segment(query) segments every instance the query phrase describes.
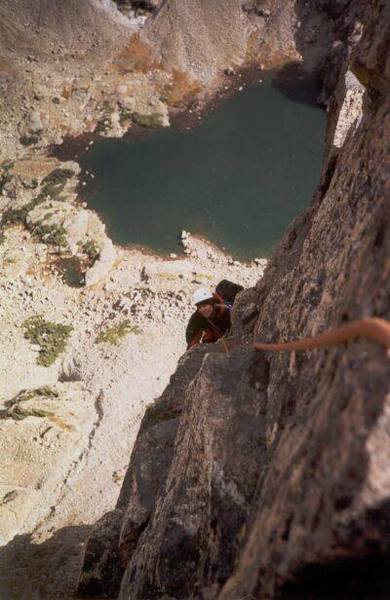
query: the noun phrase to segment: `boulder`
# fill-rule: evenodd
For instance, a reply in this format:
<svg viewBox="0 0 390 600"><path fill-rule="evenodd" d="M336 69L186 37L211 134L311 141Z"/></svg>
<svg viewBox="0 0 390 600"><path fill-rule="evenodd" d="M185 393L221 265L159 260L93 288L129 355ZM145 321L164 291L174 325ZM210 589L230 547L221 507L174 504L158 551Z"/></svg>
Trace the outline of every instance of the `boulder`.
<svg viewBox="0 0 390 600"><path fill-rule="evenodd" d="M85 285L87 286L94 285L105 278L111 269L116 258L117 254L112 241L106 237L101 248L99 257L90 269L88 269L85 275Z"/></svg>
<svg viewBox="0 0 390 600"><path fill-rule="evenodd" d="M32 111L30 115L29 114L28 127L28 131L33 134L37 134L41 133L43 129L43 125L41 115L39 111Z"/></svg>

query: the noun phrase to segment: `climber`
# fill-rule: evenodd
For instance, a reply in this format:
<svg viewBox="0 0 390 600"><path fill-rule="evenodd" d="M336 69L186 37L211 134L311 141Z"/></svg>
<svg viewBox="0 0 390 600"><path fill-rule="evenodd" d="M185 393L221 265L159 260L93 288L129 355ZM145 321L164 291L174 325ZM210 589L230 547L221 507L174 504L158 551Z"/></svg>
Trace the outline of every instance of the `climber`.
<svg viewBox="0 0 390 600"><path fill-rule="evenodd" d="M204 288L197 289L193 296L193 302L196 307L196 311L191 316L186 329L186 336L187 348L191 348L201 343L211 343L215 342L219 339L230 329L231 321L230 316L234 301L237 293L243 289L242 286L233 283L227 280L222 280L217 286L215 292Z"/></svg>

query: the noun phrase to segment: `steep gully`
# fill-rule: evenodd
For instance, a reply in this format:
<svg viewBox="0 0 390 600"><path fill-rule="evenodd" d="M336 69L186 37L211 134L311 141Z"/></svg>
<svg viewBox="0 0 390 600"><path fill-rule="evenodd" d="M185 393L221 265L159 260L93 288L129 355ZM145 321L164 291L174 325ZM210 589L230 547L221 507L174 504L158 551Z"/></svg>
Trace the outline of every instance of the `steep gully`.
<svg viewBox="0 0 390 600"><path fill-rule="evenodd" d="M330 54L323 93L333 92L329 102L328 144L321 181L310 208L291 225L257 287L242 292L236 302L228 353L219 345L197 348L183 356L166 392L146 410L116 508L97 523L87 542L79 590L83 594L109 594L120 599L197 598L228 600L240 598L387 598L390 592L388 579L390 482L388 450L390 446L389 395L390 367L386 349L366 339L302 354L253 352L253 332L265 342L318 336L321 332L370 317L381 318L387 346L390 311L390 242L388 160L389 118L389 40L390 6L374 1L340 7L338 2L328 3L342 12L344 25L352 36L364 21L363 34L356 35L347 52ZM334 145L336 124L346 97L349 74L354 74L365 88L360 124L348 128L342 144Z"/></svg>

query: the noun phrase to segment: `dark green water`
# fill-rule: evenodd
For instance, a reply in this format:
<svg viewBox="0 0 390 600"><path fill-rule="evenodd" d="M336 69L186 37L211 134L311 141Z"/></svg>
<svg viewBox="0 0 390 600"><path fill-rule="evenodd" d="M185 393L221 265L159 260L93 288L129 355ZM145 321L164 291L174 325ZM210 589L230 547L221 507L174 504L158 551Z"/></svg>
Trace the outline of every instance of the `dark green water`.
<svg viewBox="0 0 390 600"><path fill-rule="evenodd" d="M291 100L268 82L246 89L227 100L202 119L201 123L189 131L172 128L128 136L124 139L98 141L81 160L82 167L94 173L96 178L88 189L88 204L103 217L111 237L118 243L144 245L162 253L177 252L177 239L182 229L204 235L240 258L269 255L294 217L307 206L319 178L324 141L325 113L315 106Z"/></svg>

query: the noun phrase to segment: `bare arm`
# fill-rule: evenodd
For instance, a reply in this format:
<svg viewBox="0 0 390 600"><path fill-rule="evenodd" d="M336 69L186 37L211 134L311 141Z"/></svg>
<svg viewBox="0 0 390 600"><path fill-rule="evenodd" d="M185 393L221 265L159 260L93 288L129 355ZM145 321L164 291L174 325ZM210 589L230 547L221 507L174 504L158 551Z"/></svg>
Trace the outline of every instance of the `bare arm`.
<svg viewBox="0 0 390 600"><path fill-rule="evenodd" d="M255 342L253 347L257 350L272 351L281 351L304 350L338 344L362 336L377 340L386 348L390 349L390 322L384 319L376 318L368 318L360 320L354 321L314 337L301 339L283 343L267 343Z"/></svg>

